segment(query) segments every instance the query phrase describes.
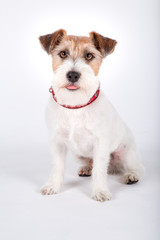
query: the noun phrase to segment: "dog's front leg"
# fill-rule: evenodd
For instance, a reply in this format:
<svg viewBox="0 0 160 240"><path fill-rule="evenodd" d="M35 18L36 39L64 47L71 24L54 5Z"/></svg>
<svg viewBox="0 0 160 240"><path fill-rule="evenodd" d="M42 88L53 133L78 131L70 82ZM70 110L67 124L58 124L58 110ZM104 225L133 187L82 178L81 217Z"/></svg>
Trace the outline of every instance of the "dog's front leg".
<svg viewBox="0 0 160 240"><path fill-rule="evenodd" d="M41 189L41 193L44 195L49 195L58 193L62 190L61 189L63 183L64 171L64 163L66 155L66 148L65 144L61 143L54 142L53 147L53 160L54 158L53 165L53 169L50 177L48 181L45 186Z"/></svg>
<svg viewBox="0 0 160 240"><path fill-rule="evenodd" d="M111 194L107 185L107 174L106 170L109 163L109 152L107 144L104 144L105 140L104 142L99 141L99 142L95 144L94 149L93 167L92 174L92 198L98 201L103 201L112 199L111 198Z"/></svg>

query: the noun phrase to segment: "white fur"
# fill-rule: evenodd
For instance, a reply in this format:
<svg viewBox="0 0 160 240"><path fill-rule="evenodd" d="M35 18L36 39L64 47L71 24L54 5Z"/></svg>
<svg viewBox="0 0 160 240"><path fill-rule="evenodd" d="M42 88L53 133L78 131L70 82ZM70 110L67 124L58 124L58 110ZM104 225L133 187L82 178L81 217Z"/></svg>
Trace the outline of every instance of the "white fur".
<svg viewBox="0 0 160 240"><path fill-rule="evenodd" d="M57 69L54 80L52 84L55 94L57 99L60 104L71 105L81 105L86 103L93 95L96 91L99 85L99 82L97 78L94 74L92 69L82 60L78 59L74 61L72 59L68 59ZM72 71L77 71L81 73L81 76L78 82L78 86L80 86L79 90L75 92L74 91L70 91L64 87L68 82L66 75L67 72Z"/></svg>
<svg viewBox="0 0 160 240"><path fill-rule="evenodd" d="M51 143L53 152L54 164L53 172L50 177L48 182L42 189L42 194L51 194L60 192L63 181L65 156L68 148L76 158L80 159L84 166L88 166L89 159L93 159L92 182L92 197L96 200L103 201L111 198L111 194L107 184L107 167L108 169L111 154L115 155L118 159L119 165L123 171L125 181L138 181L143 171L143 170L133 137L129 129L123 122L109 101L105 97L101 90L98 98L92 103L84 108L76 109L68 109L56 104L51 95L47 109L47 120L51 139ZM99 81L90 66L80 59L75 61L70 59L65 61L57 70L52 85L57 99L59 103L67 105L77 105L87 103L96 91L99 85ZM72 70L82 73L77 85L81 88L78 90L70 91L64 87L67 83L66 73ZM114 158L112 162L114 168Z"/></svg>

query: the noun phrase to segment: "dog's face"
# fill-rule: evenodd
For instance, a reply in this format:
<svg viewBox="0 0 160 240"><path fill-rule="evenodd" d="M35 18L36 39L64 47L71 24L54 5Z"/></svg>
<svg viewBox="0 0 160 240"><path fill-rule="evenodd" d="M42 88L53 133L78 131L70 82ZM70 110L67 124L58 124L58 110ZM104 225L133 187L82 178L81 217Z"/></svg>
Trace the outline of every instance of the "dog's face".
<svg viewBox="0 0 160 240"><path fill-rule="evenodd" d="M56 32L42 36L39 39L43 48L52 56L52 65L55 76L54 80L52 85L57 99L60 104L73 105L78 105L85 104L93 95L99 87L99 82L97 77L103 58L114 51L115 46L117 42L114 40L105 37L95 32L91 32L89 37L83 37L67 35L65 30L58 30Z"/></svg>

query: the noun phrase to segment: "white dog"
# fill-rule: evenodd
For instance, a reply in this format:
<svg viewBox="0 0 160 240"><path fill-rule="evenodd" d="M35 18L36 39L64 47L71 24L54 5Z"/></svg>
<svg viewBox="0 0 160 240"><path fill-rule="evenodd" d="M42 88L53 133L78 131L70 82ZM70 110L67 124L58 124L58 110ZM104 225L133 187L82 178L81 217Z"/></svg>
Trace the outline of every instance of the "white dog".
<svg viewBox="0 0 160 240"><path fill-rule="evenodd" d="M103 36L95 32L91 32L89 37L83 37L67 35L66 31L62 29L50 34L39 37L42 46L52 57L52 65L55 76L50 90L51 96L47 110L47 120L51 136L51 140L54 162L54 166L53 171L47 183L41 190L42 194L55 194L60 192L63 183L64 165L67 149L70 149L76 159L80 160L83 165L79 171L79 176L90 176L92 173L92 196L94 200L102 201L111 199L111 194L107 184L107 173L113 173L122 172L124 176L124 182L128 184L137 183L143 171L143 166L141 165L139 155L132 135L129 129L123 122L112 105L105 97L103 93L100 89L100 83L97 76L99 71L100 66L104 57L113 52L117 42L109 38Z"/></svg>

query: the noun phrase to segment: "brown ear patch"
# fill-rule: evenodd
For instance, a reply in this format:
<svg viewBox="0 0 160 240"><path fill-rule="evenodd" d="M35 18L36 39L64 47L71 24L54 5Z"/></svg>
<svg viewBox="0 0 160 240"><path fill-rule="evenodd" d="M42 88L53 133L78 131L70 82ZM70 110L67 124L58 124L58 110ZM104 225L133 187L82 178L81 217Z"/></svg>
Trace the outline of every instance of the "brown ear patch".
<svg viewBox="0 0 160 240"><path fill-rule="evenodd" d="M113 52L115 47L117 43L118 42L114 40L103 36L95 32L91 32L90 35L90 37L95 46L98 51L100 51L103 57L107 56L107 55L112 53Z"/></svg>
<svg viewBox="0 0 160 240"><path fill-rule="evenodd" d="M65 34L66 36L66 31L62 29L59 30L51 34L49 34L42 36L39 37L40 42L45 51L49 54L50 54L53 49L54 49L56 45L59 45L61 41L64 36Z"/></svg>

